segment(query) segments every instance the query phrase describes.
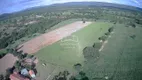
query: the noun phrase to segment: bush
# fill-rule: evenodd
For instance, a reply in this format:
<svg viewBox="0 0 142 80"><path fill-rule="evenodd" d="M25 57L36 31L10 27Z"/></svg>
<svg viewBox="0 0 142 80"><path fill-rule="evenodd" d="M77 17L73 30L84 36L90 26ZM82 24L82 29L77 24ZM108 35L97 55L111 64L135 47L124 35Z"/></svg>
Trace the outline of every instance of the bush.
<svg viewBox="0 0 142 80"><path fill-rule="evenodd" d="M80 71L82 67L83 66L79 63L78 63L74 65L74 68L78 71Z"/></svg>
<svg viewBox="0 0 142 80"><path fill-rule="evenodd" d="M104 41L107 39L107 36L101 36L103 37L99 37L98 39Z"/></svg>
<svg viewBox="0 0 142 80"><path fill-rule="evenodd" d="M0 80L4 80L4 75L0 74Z"/></svg>
<svg viewBox="0 0 142 80"><path fill-rule="evenodd" d="M131 24L132 27L135 28L136 28L136 25L135 24Z"/></svg>
<svg viewBox="0 0 142 80"><path fill-rule="evenodd" d="M110 32L105 33L106 36L109 36L110 34Z"/></svg>
<svg viewBox="0 0 142 80"><path fill-rule="evenodd" d="M69 72L67 71L63 71L65 72L59 72L59 74L54 76L52 80L67 80L67 78L69 74Z"/></svg>
<svg viewBox="0 0 142 80"><path fill-rule="evenodd" d="M102 44L103 43L94 43L93 48L97 49L97 50L101 48Z"/></svg>
<svg viewBox="0 0 142 80"><path fill-rule="evenodd" d="M85 59L90 60L95 60L95 58L99 57L100 54L99 54L98 50L92 47L87 47L83 49L83 54Z"/></svg>
<svg viewBox="0 0 142 80"><path fill-rule="evenodd" d="M16 61L14 65L17 70L20 71L22 67L21 62L20 61Z"/></svg>
<svg viewBox="0 0 142 80"><path fill-rule="evenodd" d="M111 33L114 29L114 27L112 27L108 29L108 33L109 31Z"/></svg>
<svg viewBox="0 0 142 80"><path fill-rule="evenodd" d="M129 36L133 39L137 38L136 37L136 35Z"/></svg>

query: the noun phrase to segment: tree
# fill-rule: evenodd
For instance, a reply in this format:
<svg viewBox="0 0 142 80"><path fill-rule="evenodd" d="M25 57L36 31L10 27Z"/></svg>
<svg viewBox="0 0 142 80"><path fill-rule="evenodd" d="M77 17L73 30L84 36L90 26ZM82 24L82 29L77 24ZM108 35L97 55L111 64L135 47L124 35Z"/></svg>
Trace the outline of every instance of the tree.
<svg viewBox="0 0 142 80"><path fill-rule="evenodd" d="M5 75L4 78L4 80L10 80L9 77L9 75Z"/></svg>
<svg viewBox="0 0 142 80"><path fill-rule="evenodd" d="M85 23L85 20L82 22Z"/></svg>
<svg viewBox="0 0 142 80"><path fill-rule="evenodd" d="M139 19L135 19L135 22L138 24L140 24L140 20Z"/></svg>
<svg viewBox="0 0 142 80"><path fill-rule="evenodd" d="M98 39L104 41L107 39L107 36L101 36L103 37L99 37Z"/></svg>
<svg viewBox="0 0 142 80"><path fill-rule="evenodd" d="M81 80L88 80L90 79L86 76L85 72L81 71L82 72L79 72L80 77L81 75Z"/></svg>
<svg viewBox="0 0 142 80"><path fill-rule="evenodd" d="M108 29L108 33L109 31L111 33L114 29L114 27L112 27Z"/></svg>
<svg viewBox="0 0 142 80"><path fill-rule="evenodd" d="M86 75L85 77L80 80L89 80L89 79Z"/></svg>
<svg viewBox="0 0 142 80"><path fill-rule="evenodd" d="M135 28L136 28L136 25L135 24L131 24L132 27Z"/></svg>
<svg viewBox="0 0 142 80"><path fill-rule="evenodd" d="M74 65L75 70L80 71L82 67L83 66L79 63L78 63Z"/></svg>
<svg viewBox="0 0 142 80"><path fill-rule="evenodd" d="M6 68L6 74L9 75L13 73L13 69L12 68L8 68L7 70Z"/></svg>
<svg viewBox="0 0 142 80"><path fill-rule="evenodd" d="M84 24L86 22L83 18L82 20Z"/></svg>
<svg viewBox="0 0 142 80"><path fill-rule="evenodd" d="M89 78L87 77L85 72L81 71L75 76L71 76L69 80L89 80Z"/></svg>
<svg viewBox="0 0 142 80"><path fill-rule="evenodd" d="M80 71L79 74L81 77L82 78L83 78L87 75L82 71Z"/></svg>
<svg viewBox="0 0 142 80"><path fill-rule="evenodd" d="M72 76L68 79L71 80L78 80L74 77L76 76Z"/></svg>
<svg viewBox="0 0 142 80"><path fill-rule="evenodd" d="M93 48L94 48L99 50L101 48L102 44L103 43L94 43Z"/></svg>
<svg viewBox="0 0 142 80"><path fill-rule="evenodd" d="M0 76L0 80L4 80L4 77L1 73Z"/></svg>
<svg viewBox="0 0 142 80"><path fill-rule="evenodd" d="M68 71L63 71L65 72L59 72L59 74L54 76L55 77L51 80L67 80L67 75L68 77L69 73Z"/></svg>
<svg viewBox="0 0 142 80"><path fill-rule="evenodd" d="M90 60L94 60L98 57L99 57L100 54L99 54L98 50L92 47L87 47L83 49L83 54L85 59Z"/></svg>
<svg viewBox="0 0 142 80"><path fill-rule="evenodd" d="M20 61L16 61L14 65L17 70L20 71L22 67L21 62Z"/></svg>
<svg viewBox="0 0 142 80"><path fill-rule="evenodd" d="M130 26L134 28L136 28L136 25L131 22L127 24L128 28Z"/></svg>
<svg viewBox="0 0 142 80"><path fill-rule="evenodd" d="M3 80L11 80L9 79L10 73L11 75L13 73L13 69L12 68L8 68L7 70L6 68L6 72L5 79Z"/></svg>
<svg viewBox="0 0 142 80"><path fill-rule="evenodd" d="M35 55L28 54L27 57L29 58L33 58L34 56Z"/></svg>
<svg viewBox="0 0 142 80"><path fill-rule="evenodd" d="M104 34L107 36L110 35L110 32L108 32Z"/></svg>
<svg viewBox="0 0 142 80"><path fill-rule="evenodd" d="M129 36L133 39L137 38L136 37L136 35Z"/></svg>

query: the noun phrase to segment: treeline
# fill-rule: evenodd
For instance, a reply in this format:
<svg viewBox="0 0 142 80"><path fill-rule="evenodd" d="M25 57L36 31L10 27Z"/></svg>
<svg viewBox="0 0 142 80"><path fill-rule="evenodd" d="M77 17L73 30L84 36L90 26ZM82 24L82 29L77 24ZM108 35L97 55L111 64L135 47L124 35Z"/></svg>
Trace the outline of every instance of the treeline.
<svg viewBox="0 0 142 80"><path fill-rule="evenodd" d="M46 30L49 29L54 26L60 22L62 21L60 20L51 20L45 21L47 20L43 20L39 22L34 24L29 25L25 25L24 29L25 27L25 29L18 30L17 28L17 30L12 32L10 35L4 36L4 37L0 39L0 45L1 43L0 48L1 49L7 47L9 45L14 43L15 41L27 36L31 35L35 33L45 33Z"/></svg>

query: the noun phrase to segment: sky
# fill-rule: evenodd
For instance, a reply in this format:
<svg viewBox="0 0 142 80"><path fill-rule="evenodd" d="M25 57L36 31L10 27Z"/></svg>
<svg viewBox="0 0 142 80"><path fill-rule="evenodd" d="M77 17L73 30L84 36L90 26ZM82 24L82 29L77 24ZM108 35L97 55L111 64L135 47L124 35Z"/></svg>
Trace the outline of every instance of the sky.
<svg viewBox="0 0 142 80"><path fill-rule="evenodd" d="M0 0L0 14L6 13L10 13L20 11L28 8L40 6L50 5L52 4L59 3L72 2L76 2L89 1L89 2L91 1L102 2L115 3L129 5L133 6L140 7L142 8L142 0Z"/></svg>

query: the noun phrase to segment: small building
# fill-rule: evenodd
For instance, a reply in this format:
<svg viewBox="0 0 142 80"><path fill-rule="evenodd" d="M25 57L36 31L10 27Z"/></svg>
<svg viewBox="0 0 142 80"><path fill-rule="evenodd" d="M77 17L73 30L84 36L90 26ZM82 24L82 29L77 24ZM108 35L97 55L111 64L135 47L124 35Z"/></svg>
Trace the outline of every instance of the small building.
<svg viewBox="0 0 142 80"><path fill-rule="evenodd" d="M15 73L11 74L9 78L11 79L9 80L30 80L27 78L25 78L20 75L16 72L13 72Z"/></svg>
<svg viewBox="0 0 142 80"><path fill-rule="evenodd" d="M28 76L29 74L27 69L25 68L21 70L21 74L24 76Z"/></svg>
<svg viewBox="0 0 142 80"><path fill-rule="evenodd" d="M36 76L33 70L29 70L29 73L32 78L35 78Z"/></svg>

